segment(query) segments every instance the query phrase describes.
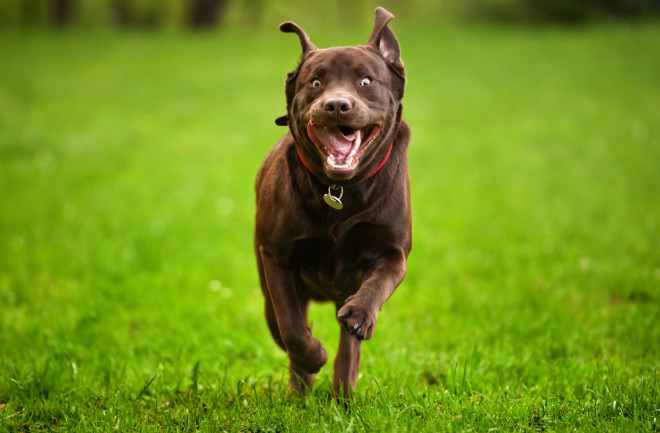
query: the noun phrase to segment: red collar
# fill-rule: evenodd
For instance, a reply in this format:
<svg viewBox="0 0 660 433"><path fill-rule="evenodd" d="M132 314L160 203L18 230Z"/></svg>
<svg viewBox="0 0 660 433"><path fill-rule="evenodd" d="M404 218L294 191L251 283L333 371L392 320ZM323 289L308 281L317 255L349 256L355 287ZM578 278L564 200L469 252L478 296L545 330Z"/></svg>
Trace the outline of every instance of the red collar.
<svg viewBox="0 0 660 433"><path fill-rule="evenodd" d="M390 145L388 150L384 158L381 162L365 179L367 179L375 175L379 171L380 171L387 161L389 157L393 147L394 139ZM303 164L312 174L316 175L309 166L304 159L302 155L298 146L295 147L297 151L300 159Z"/></svg>

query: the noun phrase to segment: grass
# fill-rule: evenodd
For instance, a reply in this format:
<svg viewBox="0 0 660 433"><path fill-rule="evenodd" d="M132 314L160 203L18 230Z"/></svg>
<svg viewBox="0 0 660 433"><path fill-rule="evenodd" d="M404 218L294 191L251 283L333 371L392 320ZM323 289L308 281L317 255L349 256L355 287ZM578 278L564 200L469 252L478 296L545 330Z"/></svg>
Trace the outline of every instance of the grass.
<svg viewBox="0 0 660 433"><path fill-rule="evenodd" d="M251 244L254 208L253 179L263 155L284 131L272 123L284 110L283 79L300 55L296 39L273 31L256 34L5 34L0 36L0 409L0 431L513 431L659 431L660 407L660 89L660 25L649 23L636 26L608 25L576 29L475 27L435 29L396 25L409 77L404 113L415 134L409 152L413 189L414 245L407 278L383 309L373 340L365 344L356 400L348 412L331 401L331 364L320 373L314 391L306 400L287 395L286 358L271 340L265 324ZM330 306L319 305L311 311L314 332L334 356L339 334ZM325 34L308 30L317 46L363 42L368 34Z"/></svg>

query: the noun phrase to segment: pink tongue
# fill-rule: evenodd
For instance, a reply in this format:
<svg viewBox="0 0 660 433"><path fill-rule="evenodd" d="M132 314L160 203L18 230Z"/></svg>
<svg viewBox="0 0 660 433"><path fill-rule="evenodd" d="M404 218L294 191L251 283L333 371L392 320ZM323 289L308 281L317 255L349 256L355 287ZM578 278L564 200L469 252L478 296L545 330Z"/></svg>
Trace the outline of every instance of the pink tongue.
<svg viewBox="0 0 660 433"><path fill-rule="evenodd" d="M308 134L313 141L318 145L321 144L332 154L337 162L343 164L351 153L357 133L354 132L347 136L343 135L337 126L335 126L328 128L318 126L310 122L308 125Z"/></svg>

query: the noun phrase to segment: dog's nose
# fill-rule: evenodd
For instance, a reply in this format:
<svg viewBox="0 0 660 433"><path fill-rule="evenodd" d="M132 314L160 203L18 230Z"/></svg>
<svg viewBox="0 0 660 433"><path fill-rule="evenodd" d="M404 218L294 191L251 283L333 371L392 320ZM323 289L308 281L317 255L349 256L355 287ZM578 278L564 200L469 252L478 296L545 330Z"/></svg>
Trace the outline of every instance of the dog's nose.
<svg viewBox="0 0 660 433"><path fill-rule="evenodd" d="M331 113L336 113L345 114L352 110L352 104L350 100L345 98L328 98L324 103L323 107L326 112Z"/></svg>

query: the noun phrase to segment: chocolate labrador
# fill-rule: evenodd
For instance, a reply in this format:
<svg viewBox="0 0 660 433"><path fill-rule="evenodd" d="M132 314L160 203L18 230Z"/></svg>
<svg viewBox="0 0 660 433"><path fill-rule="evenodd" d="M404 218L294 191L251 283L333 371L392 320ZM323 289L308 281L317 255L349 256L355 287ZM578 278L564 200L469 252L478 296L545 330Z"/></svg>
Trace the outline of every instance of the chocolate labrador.
<svg viewBox="0 0 660 433"><path fill-rule="evenodd" d="M285 86L288 113L275 121L279 125L289 125L289 131L268 153L257 175L256 186L257 200L255 246L261 286L265 299L265 315L271 334L278 345L287 352L290 363L291 387L303 394L312 386L315 375L327 361L328 353L308 327L307 312L310 301L327 301L335 303L341 330L338 352L334 364L333 389L337 396L347 397L354 391L359 368L361 342L372 337L380 309L404 278L411 241L410 193L406 151L410 135L409 126L401 120L405 75L398 41L387 25L394 16L382 8L377 8L374 28L366 45L317 49L299 26L292 22L280 24L280 31L298 34L302 48L302 58L296 69L288 74Z"/></svg>

